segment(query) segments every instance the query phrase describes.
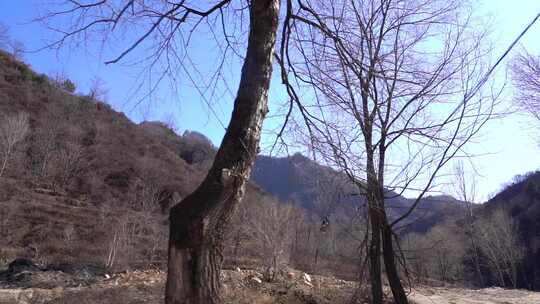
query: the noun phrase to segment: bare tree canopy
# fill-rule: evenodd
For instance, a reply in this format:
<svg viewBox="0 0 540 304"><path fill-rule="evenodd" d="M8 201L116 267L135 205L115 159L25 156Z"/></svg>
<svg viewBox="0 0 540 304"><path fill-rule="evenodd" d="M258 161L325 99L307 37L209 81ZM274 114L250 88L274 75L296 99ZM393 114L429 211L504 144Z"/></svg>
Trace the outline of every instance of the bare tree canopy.
<svg viewBox="0 0 540 304"><path fill-rule="evenodd" d="M0 168L0 177L2 176L6 168L10 155L11 155L16 144L23 140L29 130L29 123L28 114L20 112L12 116L6 115L2 115L0 118L0 148L3 155L3 160L2 165Z"/></svg>
<svg viewBox="0 0 540 304"><path fill-rule="evenodd" d="M502 209L498 209L491 214L479 220L474 231L477 240L481 251L486 258L488 266L496 278L500 286L509 286L517 287L519 270L518 267L525 251L525 249L519 238L519 232L517 223ZM510 285L505 283L510 281Z"/></svg>
<svg viewBox="0 0 540 304"><path fill-rule="evenodd" d="M433 190L436 178L447 163L454 157L467 155L464 146L492 116L500 90L494 89L486 93L479 88L486 82L487 60L491 50L486 42L486 32L476 25L470 8L461 1L371 1L363 2L337 1L303 1L296 10L289 10L286 17L295 31L283 39L280 57L282 76L292 100L296 104L299 115L291 116L300 127L301 137L310 144L314 155L345 172L367 200L371 234L369 247L372 294L374 304L382 301L381 267L379 259L381 247L387 274L396 303L408 303L396 267L393 245L396 225L410 215L417 206L424 194ZM392 220L387 213L393 207L384 203L396 193L416 194L416 199L409 209L399 211Z"/></svg>
<svg viewBox="0 0 540 304"><path fill-rule="evenodd" d="M0 22L0 49L8 51L16 58L20 60L22 57L24 50L25 52L25 47L23 43L15 39L11 39L10 30L8 26Z"/></svg>
<svg viewBox="0 0 540 304"><path fill-rule="evenodd" d="M532 54L526 51L522 51L521 53L515 56L510 66L512 78L515 89L514 101L517 106L531 115L538 120L540 120L540 56Z"/></svg>
<svg viewBox="0 0 540 304"><path fill-rule="evenodd" d="M487 69L486 60L490 50L484 38L486 33L473 29L469 8L461 7L459 1L385 1L381 4L375 1L369 5L358 6L348 1L318 2L307 4L302 18L318 24L320 30L306 29L305 35L293 41L297 52L306 60L292 60L288 71L307 86L313 87L312 99L302 99L300 110L310 133L305 133L316 151L322 158L346 171L354 180L365 180L367 151L383 150L386 162L379 165L385 176L384 186L402 194L406 190L425 190L412 182L416 177L427 183L438 167L460 151L463 145L493 113L493 96L482 94L471 100L470 96ZM364 145L367 134L371 142L370 147ZM459 11L464 17L455 17Z"/></svg>
<svg viewBox="0 0 540 304"><path fill-rule="evenodd" d="M9 29L5 24L1 23L0 24L0 48L5 49L7 49L8 48L10 39L9 34Z"/></svg>
<svg viewBox="0 0 540 304"><path fill-rule="evenodd" d="M137 67L139 71L130 92L136 106L150 97L166 82L175 93L182 89L188 83L194 87L211 112L218 96L225 94L234 99L234 90L230 79L224 78L224 68L232 64L234 59L243 59L246 46L249 27L248 5L240 1L225 0L217 1L167 1L116 0L112 1L60 1L47 5L41 16L35 19L53 32L51 40L44 48L62 49L79 48L83 45L89 50L98 50L105 64L120 64L131 67ZM208 58L198 58L197 44L205 43L207 48L213 50ZM206 60L209 65L206 69L202 69L200 60ZM235 67L238 62L234 61Z"/></svg>

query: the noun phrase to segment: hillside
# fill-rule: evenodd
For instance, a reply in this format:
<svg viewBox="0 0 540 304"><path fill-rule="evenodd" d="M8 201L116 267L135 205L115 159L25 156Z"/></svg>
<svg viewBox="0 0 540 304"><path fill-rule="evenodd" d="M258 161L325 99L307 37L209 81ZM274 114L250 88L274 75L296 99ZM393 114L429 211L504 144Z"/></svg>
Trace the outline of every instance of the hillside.
<svg viewBox="0 0 540 304"><path fill-rule="evenodd" d="M540 289L540 186L540 171L536 171L517 177L501 191L482 206L481 212L485 213L489 213L500 208L508 212L513 219L518 223L520 238L526 248L525 255L523 261L523 268L524 272L521 278L521 286L536 290Z"/></svg>
<svg viewBox="0 0 540 304"><path fill-rule="evenodd" d="M187 132L180 137L160 122L146 122L136 124L104 103L89 96L73 94L73 85L66 79L53 79L36 73L4 52L0 52L0 113L5 117L15 117L22 113L28 115L29 129L23 141L17 144L0 179L0 269L16 258L29 258L45 267L87 269L98 273L145 267L152 265L163 266L165 261L168 229L168 209L192 191L203 178L216 150L205 136L196 132ZM278 199L254 184L249 183L241 210L234 219L229 232L225 260L253 264L255 259L281 262L286 260L305 268L331 272L338 271L350 277L354 276L354 268L350 267L357 255L352 241L344 241L342 247L330 246L336 239L341 228L334 224L335 234L323 234L320 230L320 219L299 207L290 208L291 204L280 203ZM260 233L273 233L276 226L284 227L283 231L275 231L271 243L261 241ZM259 232L253 230L252 226L264 222ZM252 218L263 217L256 222L246 220L247 213Z"/></svg>
<svg viewBox="0 0 540 304"><path fill-rule="evenodd" d="M27 257L45 263L82 262L121 268L163 261L166 251L168 208L195 189L204 176L215 149L204 136L190 131L179 137L162 123L148 122L137 125L105 103L87 96L71 94L67 80L56 80L34 72L25 64L17 61L8 54L0 51L0 112L5 118L26 112L29 122L29 130L23 142L19 143L10 157L0 183L0 265L8 262L17 257ZM266 195L250 184L247 190L247 197L262 200Z"/></svg>

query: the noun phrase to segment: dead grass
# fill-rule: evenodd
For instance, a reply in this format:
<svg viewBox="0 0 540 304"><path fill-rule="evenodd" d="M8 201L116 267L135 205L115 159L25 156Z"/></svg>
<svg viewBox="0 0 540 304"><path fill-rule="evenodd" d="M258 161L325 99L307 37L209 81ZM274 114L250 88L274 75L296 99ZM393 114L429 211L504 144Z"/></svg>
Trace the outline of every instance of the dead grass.
<svg viewBox="0 0 540 304"><path fill-rule="evenodd" d="M276 303L276 298L266 294L262 294L256 291L247 289L247 290L236 291L225 298L225 303L236 304L269 304Z"/></svg>

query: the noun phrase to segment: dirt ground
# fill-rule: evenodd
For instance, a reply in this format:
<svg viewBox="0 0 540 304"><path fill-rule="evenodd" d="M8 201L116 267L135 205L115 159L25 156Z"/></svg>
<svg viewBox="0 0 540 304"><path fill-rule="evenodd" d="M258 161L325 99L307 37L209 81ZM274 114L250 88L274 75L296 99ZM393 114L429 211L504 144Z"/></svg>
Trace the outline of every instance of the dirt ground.
<svg viewBox="0 0 540 304"><path fill-rule="evenodd" d="M503 304L540 304L540 293L523 290L517 290L498 288L487 288L475 290L458 288L443 288L421 287L416 290L410 295L410 299L416 304Z"/></svg>
<svg viewBox="0 0 540 304"><path fill-rule="evenodd" d="M63 279L57 281L57 288L43 288L42 282L48 274L28 272L24 274L26 288L17 288L13 286L6 288L0 288L0 304L121 304L153 304L163 303L164 284L166 277L164 272L157 270L146 270L104 275L98 278L94 277L91 283L74 286L72 281L62 286ZM308 275L296 270L289 270L274 282L264 282L261 273L255 270L223 270L222 281L224 290L225 302L232 304L269 304L273 303L288 304L349 304L356 287L355 283L331 277ZM476 290L423 286L414 290L410 295L411 303L421 304L540 304L540 293L521 290L507 290L499 288L491 288ZM363 304L369 301L361 297L356 303ZM55 279L59 277L57 273L53 273Z"/></svg>

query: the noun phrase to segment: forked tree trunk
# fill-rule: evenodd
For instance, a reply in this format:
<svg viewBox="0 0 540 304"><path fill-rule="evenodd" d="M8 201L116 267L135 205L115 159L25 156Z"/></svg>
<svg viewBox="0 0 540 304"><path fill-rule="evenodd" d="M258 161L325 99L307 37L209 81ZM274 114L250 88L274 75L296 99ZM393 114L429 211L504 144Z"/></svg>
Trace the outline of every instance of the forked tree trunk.
<svg viewBox="0 0 540 304"><path fill-rule="evenodd" d="M384 199L384 188L381 186L382 178L379 174L381 180L377 180L374 168L373 155L368 152L367 159L367 170L368 198L369 216L371 231L371 236L369 252L370 264L370 276L372 296L372 303L377 304L382 303L383 299L383 295L381 275L381 248L387 278L396 304L408 304L408 300L400 280L396 264L393 243L392 231L386 215Z"/></svg>
<svg viewBox="0 0 540 304"><path fill-rule="evenodd" d="M387 276L388 280L394 299L394 303L399 304L408 304L408 300L401 282L397 268L395 258L395 251L393 247L393 242L392 231L387 219L385 215L383 219L384 222L382 226L383 259L385 266Z"/></svg>
<svg viewBox="0 0 540 304"><path fill-rule="evenodd" d="M168 266L165 303L170 304L216 304L221 302L220 285L220 270L222 262L222 251L224 230L233 212L243 196L245 184L248 178L257 153L263 120L267 112L267 96L272 70L272 55L276 37L279 9L279 0L253 0L250 4L250 29L247 52L242 69L241 79L230 122L211 169L201 185L181 202L171 209Z"/></svg>

